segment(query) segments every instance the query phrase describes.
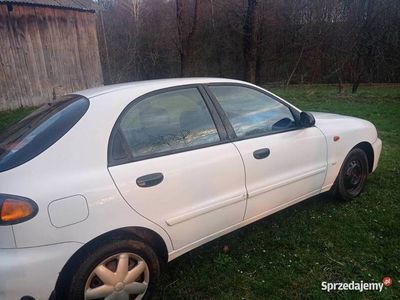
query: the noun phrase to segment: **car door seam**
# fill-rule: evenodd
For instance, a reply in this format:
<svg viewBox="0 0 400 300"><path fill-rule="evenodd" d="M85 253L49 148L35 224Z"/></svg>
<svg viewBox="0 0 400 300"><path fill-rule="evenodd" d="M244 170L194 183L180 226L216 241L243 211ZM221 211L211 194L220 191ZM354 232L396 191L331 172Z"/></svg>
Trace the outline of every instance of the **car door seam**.
<svg viewBox="0 0 400 300"><path fill-rule="evenodd" d="M324 187L328 172L329 160L329 149L327 137L324 133L318 126L314 125L321 133L324 138L326 147L326 170L325 174L324 179L321 186L320 190L321 192Z"/></svg>
<svg viewBox="0 0 400 300"><path fill-rule="evenodd" d="M114 179L110 172L109 168L107 168L107 170L110 176L112 181L118 192L126 204L135 212L139 215L159 228L164 232L165 232L169 239L171 244L172 248L175 249L172 238L166 230L158 224L143 215L134 208L125 198L121 192Z"/></svg>
<svg viewBox="0 0 400 300"><path fill-rule="evenodd" d="M232 142L231 144L234 146L238 153L241 159L243 167L244 175L244 185L246 193L245 196L246 203L244 212L242 220L244 220L247 212L248 202L249 195L247 187L247 172L245 163L243 157L238 148L235 144L235 143Z"/></svg>

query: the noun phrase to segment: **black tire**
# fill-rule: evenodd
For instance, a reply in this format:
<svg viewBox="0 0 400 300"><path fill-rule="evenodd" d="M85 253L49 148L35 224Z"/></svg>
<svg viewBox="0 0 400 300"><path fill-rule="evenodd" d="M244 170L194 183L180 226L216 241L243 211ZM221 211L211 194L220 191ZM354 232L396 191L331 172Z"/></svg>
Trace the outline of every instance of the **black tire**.
<svg viewBox="0 0 400 300"><path fill-rule="evenodd" d="M343 163L334 187L333 188L338 198L345 201L349 201L352 200L360 195L364 189L369 172L367 155L362 149L356 148L349 152Z"/></svg>
<svg viewBox="0 0 400 300"><path fill-rule="evenodd" d="M104 261L111 257L120 253L130 253L139 257L147 264L149 276L149 281L147 289L142 299L149 299L158 282L160 274L160 264L157 256L150 246L141 241L123 239L121 240L111 240L107 243L103 243L86 251L76 269L68 282L64 284L64 290L61 295L57 292L56 299L75 300L84 299L86 284L94 269ZM100 280L100 285L102 285Z"/></svg>

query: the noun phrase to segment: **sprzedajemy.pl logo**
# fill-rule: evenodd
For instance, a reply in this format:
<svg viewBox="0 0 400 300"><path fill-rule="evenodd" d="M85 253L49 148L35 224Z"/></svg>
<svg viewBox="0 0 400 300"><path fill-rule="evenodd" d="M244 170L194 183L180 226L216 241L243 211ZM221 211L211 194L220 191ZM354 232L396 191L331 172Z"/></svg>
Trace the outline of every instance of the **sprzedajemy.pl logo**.
<svg viewBox="0 0 400 300"><path fill-rule="evenodd" d="M353 281L349 282L327 282L325 281L321 282L321 290L329 292L334 291L357 291L361 292L366 291L377 291L381 292L384 286L386 287L391 286L393 280L389 277L384 277L381 282L367 282L361 281L357 282Z"/></svg>

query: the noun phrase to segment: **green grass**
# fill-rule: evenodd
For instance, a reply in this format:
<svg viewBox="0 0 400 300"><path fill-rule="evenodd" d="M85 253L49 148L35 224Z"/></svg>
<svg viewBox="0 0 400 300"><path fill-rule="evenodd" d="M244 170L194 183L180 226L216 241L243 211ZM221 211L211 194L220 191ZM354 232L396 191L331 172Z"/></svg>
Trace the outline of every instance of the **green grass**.
<svg viewBox="0 0 400 300"><path fill-rule="evenodd" d="M324 111L355 116L370 120L377 126L380 137L383 141L383 149L379 166L376 172L369 177L365 192L355 201L345 203L329 198L325 195L315 197L277 213L198 248L171 262L162 277L155 297L163 299L334 299L400 299L400 210L399 206L400 144L400 86L361 86L358 94L352 96L348 87L339 95L335 86L317 85L315 86L295 86L287 88L271 87L270 90L293 103L301 109L313 111ZM384 288L384 292L321 292L321 281L338 282L360 281L369 282L379 282L383 276L391 276L394 282L392 287ZM0 128L26 114L29 110L0 114Z"/></svg>
<svg viewBox="0 0 400 300"><path fill-rule="evenodd" d="M20 108L16 110L10 111L4 111L0 112L0 132L6 128L10 125L16 122L24 117L34 110L35 108L30 107L28 108Z"/></svg>

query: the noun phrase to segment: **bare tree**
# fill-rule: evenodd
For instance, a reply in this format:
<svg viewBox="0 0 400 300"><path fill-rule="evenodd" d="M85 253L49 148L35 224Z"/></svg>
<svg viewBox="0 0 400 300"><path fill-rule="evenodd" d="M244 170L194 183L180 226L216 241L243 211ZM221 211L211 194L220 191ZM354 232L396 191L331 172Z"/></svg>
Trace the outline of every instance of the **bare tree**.
<svg viewBox="0 0 400 300"><path fill-rule="evenodd" d="M177 45L180 58L180 73L181 77L190 75L190 65L193 59L193 49L192 47L194 35L196 31L199 16L198 11L198 0L194 0L194 7L192 15L189 11L188 17L185 17L185 8L189 8L188 7L190 3L186 0L176 0L176 17L177 21L178 43Z"/></svg>
<svg viewBox="0 0 400 300"><path fill-rule="evenodd" d="M187 76L205 76L216 75L247 80L258 83L277 82L288 85L298 83L336 83L342 89L344 83L352 82L355 93L359 84L365 82L400 82L400 1L394 0L188 0L96 0L100 7L98 21L98 36L105 83L156 78Z"/></svg>
<svg viewBox="0 0 400 300"><path fill-rule="evenodd" d="M243 28L243 49L245 65L244 66L244 74L245 80L254 83L256 82L256 72L257 54L256 23L256 14L257 0L248 0L246 16L245 17L245 22Z"/></svg>
<svg viewBox="0 0 400 300"><path fill-rule="evenodd" d="M221 48L218 37L216 26L215 8L214 1L216 0L210 0L211 17L212 29L213 34L214 38L215 53L217 62L219 76L222 76L222 57Z"/></svg>

